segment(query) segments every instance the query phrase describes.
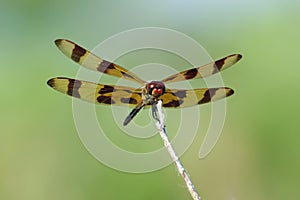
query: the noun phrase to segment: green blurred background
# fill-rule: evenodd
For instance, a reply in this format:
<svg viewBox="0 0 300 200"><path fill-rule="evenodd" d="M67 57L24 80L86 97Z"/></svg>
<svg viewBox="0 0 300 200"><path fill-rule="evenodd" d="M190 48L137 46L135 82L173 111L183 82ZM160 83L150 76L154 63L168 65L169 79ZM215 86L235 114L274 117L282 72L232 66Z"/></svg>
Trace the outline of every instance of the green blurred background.
<svg viewBox="0 0 300 200"><path fill-rule="evenodd" d="M127 174L111 169L100 163L89 154L82 144L76 132L72 116L72 99L51 90L45 83L51 77L62 75L74 77L79 67L62 55L52 42L58 38L69 38L90 49L111 35L133 28L149 26L155 26L173 29L185 33L204 46L214 59L234 53L242 53L244 57L237 65L223 73L224 84L235 89L236 94L229 99L227 117L222 135L214 150L203 160L198 159L199 148L208 125L204 123L192 145L181 158L201 196L208 200L229 199L255 200L272 199L300 199L300 172L300 155L299 100L300 95L299 84L300 22L300 2L295 0L282 1L278 0L212 1L82 1L77 0L69 1L54 0L50 1L28 0L0 0L0 40L1 48L0 81L1 100L0 109L0 199L11 200L94 199L191 199L180 176L173 165L155 172L144 174ZM202 117L207 113L209 119L209 108L201 105ZM119 63L125 66L132 66L125 61ZM122 140L118 141L122 147Z"/></svg>

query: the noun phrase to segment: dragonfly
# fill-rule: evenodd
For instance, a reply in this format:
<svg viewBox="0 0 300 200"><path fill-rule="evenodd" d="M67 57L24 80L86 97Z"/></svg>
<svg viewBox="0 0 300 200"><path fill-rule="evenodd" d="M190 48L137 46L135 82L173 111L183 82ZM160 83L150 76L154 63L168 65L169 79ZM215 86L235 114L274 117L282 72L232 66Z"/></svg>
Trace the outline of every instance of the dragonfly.
<svg viewBox="0 0 300 200"><path fill-rule="evenodd" d="M54 89L60 92L85 101L97 104L101 104L123 106L129 106L134 107L122 124L125 126L131 121L142 108L146 108L155 105L158 101L162 101L162 106L166 108L183 108L211 102L233 95L234 90L228 87L205 88L191 89L172 89L166 88L165 84L174 82L207 77L217 73L233 65L241 59L243 55L237 54L233 54L212 62L200 67L191 68L167 77L159 81L155 80L145 81L140 78L132 72L116 64L103 59L97 56L86 49L71 41L66 39L58 39L54 41L60 51L75 62L88 69L135 82L142 86L138 88L134 88L125 86L111 85L96 83L64 77L56 77L48 80L47 84Z"/></svg>

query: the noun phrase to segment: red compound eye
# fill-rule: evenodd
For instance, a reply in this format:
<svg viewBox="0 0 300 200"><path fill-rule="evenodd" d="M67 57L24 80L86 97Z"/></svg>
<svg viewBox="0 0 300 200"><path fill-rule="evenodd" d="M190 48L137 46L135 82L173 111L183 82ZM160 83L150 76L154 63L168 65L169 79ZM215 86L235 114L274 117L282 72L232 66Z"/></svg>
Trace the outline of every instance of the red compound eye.
<svg viewBox="0 0 300 200"><path fill-rule="evenodd" d="M152 91L152 95L157 97L161 95L162 95L163 91L161 88L154 88Z"/></svg>
<svg viewBox="0 0 300 200"><path fill-rule="evenodd" d="M155 97L159 97L160 96L164 93L165 89L164 83L159 81L152 81L146 85L146 87L148 91L148 93Z"/></svg>

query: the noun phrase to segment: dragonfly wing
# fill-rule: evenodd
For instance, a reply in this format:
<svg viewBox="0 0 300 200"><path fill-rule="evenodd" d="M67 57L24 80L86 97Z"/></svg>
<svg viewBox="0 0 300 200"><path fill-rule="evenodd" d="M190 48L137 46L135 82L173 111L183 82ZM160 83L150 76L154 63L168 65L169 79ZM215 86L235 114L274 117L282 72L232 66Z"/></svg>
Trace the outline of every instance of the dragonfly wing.
<svg viewBox="0 0 300 200"><path fill-rule="evenodd" d="M128 87L122 86L115 86L99 84L94 83L85 81L62 77L59 77L48 80L47 84L51 87L58 91L71 96L81 99L85 101L94 103L99 104L108 104L124 106L134 106L140 104L142 101L142 93L141 89L136 89Z"/></svg>
<svg viewBox="0 0 300 200"><path fill-rule="evenodd" d="M63 39L58 39L54 41L56 45L65 55L86 68L96 71L104 73L121 78L122 77L129 80L137 82L141 84L145 84L145 81L141 80L138 76L124 68L118 65L102 59L95 55L89 51L71 41Z"/></svg>
<svg viewBox="0 0 300 200"><path fill-rule="evenodd" d="M242 58L242 55L238 54L234 54L229 56L228 56L213 62L197 68L192 68L170 76L162 80L162 82L167 83L180 81L198 78L206 77L214 74L227 68L231 66L237 62Z"/></svg>
<svg viewBox="0 0 300 200"><path fill-rule="evenodd" d="M193 106L195 105L207 103L213 101L219 100L232 95L234 92L231 88L225 87L219 87L217 88L204 88L188 90L174 89L170 90L170 89L166 90L166 91L163 95L158 98L162 100L162 103L163 107L178 108Z"/></svg>

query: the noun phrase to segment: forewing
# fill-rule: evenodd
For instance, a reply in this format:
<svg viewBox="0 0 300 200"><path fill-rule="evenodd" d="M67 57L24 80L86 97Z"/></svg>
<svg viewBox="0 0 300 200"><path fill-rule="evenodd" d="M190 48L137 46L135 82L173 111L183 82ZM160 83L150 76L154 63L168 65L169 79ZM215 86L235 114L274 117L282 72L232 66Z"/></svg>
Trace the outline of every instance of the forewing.
<svg viewBox="0 0 300 200"><path fill-rule="evenodd" d="M71 41L63 39L56 39L55 42L56 46L68 57L72 59L72 60L89 69L92 70L104 73L121 78L122 77L129 80L137 82L141 84L142 84L146 83L133 73L122 67L118 65L102 59L87 50Z"/></svg>
<svg viewBox="0 0 300 200"><path fill-rule="evenodd" d="M232 95L234 92L231 88L225 87L220 87L218 88L203 88L190 90L172 89L173 90L168 89L163 95L158 98L162 100L162 103L163 107L178 108L193 106L195 105L207 103L213 101L219 100Z"/></svg>
<svg viewBox="0 0 300 200"><path fill-rule="evenodd" d="M94 83L80 80L73 79L62 77L59 77L48 80L47 84L51 87L58 91L71 96L90 102L98 104L108 104L124 106L134 106L142 102L142 96L141 89L136 89L128 87L122 86L115 86L99 84Z"/></svg>
<svg viewBox="0 0 300 200"><path fill-rule="evenodd" d="M162 82L167 83L180 81L198 78L206 77L214 74L227 68L231 66L240 60L243 57L239 54L235 54L228 56L213 62L197 68L194 68L187 70L181 72L168 77L162 80Z"/></svg>

